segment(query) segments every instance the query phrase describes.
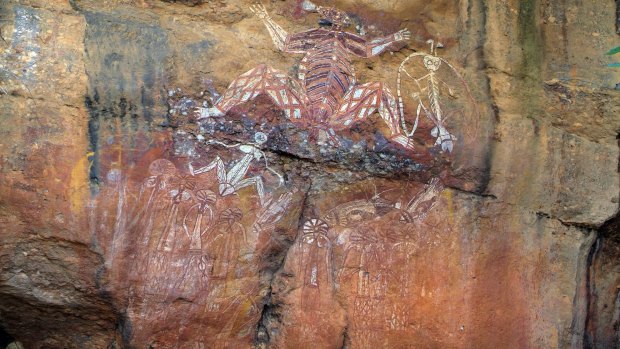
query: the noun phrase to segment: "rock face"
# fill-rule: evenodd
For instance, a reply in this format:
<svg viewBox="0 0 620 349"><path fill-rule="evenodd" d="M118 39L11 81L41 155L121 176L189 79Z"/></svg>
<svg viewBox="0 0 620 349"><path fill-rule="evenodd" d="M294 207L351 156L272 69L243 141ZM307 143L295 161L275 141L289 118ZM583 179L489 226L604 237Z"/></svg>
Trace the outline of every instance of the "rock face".
<svg viewBox="0 0 620 349"><path fill-rule="evenodd" d="M20 342L26 348L516 348L619 347L620 303L618 133L620 129L619 72L604 53L617 44L615 3L608 1L575 2L513 1L337 1L333 5L347 13L353 25L330 42L318 32L299 36L295 43L273 40L250 2L161 1L151 0L54 2L27 0L0 3L0 134L0 343ZM321 17L337 20L299 0L264 3L271 19L291 35L317 27ZM205 114L224 107L225 115L199 118L196 108ZM407 26L411 39L400 36L390 36ZM345 46L350 54L339 56L336 45ZM302 60L303 52L313 49L316 56ZM403 135L417 124L410 141Z"/></svg>

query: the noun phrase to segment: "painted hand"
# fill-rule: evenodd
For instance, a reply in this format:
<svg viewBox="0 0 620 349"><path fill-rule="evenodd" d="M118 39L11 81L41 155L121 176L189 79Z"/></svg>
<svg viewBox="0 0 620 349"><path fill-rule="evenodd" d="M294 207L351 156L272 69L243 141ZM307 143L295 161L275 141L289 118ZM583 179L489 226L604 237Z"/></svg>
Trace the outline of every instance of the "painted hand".
<svg viewBox="0 0 620 349"><path fill-rule="evenodd" d="M208 108L200 107L195 107L194 110L194 114L197 119L203 119L208 117Z"/></svg>
<svg viewBox="0 0 620 349"><path fill-rule="evenodd" d="M394 37L396 41L408 41L411 37L411 32L406 28L404 29L403 29L394 34Z"/></svg>
<svg viewBox="0 0 620 349"><path fill-rule="evenodd" d="M261 19L266 19L270 18L270 17L265 7L261 4L250 5L250 10L257 16Z"/></svg>
<svg viewBox="0 0 620 349"><path fill-rule="evenodd" d="M223 113L218 109L214 107L206 108L208 107L196 107L194 110L194 114L197 118L198 120L213 117L220 117L224 115L224 113Z"/></svg>

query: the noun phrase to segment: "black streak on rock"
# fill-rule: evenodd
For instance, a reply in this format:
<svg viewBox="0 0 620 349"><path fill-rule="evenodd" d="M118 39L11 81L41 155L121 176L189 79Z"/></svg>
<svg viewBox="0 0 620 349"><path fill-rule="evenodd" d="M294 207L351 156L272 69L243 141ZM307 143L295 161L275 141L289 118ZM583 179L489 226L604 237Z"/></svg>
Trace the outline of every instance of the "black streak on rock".
<svg viewBox="0 0 620 349"><path fill-rule="evenodd" d="M169 54L167 33L159 26L105 13L86 11L84 15L87 23L84 44L87 53L85 63L89 84L85 102L89 112L88 135L92 153L90 174L91 192L95 194L104 174L115 161L131 162L131 154L122 153L123 158L114 154L106 154L106 148L127 149L137 151L136 144L149 143L153 128L165 124L167 108L165 102L165 68Z"/></svg>

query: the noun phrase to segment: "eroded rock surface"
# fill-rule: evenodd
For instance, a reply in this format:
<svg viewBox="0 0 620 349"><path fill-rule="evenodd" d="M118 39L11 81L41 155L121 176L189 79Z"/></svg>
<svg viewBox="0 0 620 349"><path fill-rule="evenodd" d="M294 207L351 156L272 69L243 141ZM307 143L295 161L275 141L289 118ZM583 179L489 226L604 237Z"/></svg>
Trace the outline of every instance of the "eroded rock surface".
<svg viewBox="0 0 620 349"><path fill-rule="evenodd" d="M280 52L248 1L13 1L0 3L0 282L0 330L29 348L423 348L618 347L619 298L617 213L620 190L618 173L619 91L620 72L608 67L607 50L617 44L615 3L608 1L575 2L509 1L416 1L334 2L352 18L349 32L370 40L409 28L412 39L384 47L387 51L370 58L351 57L357 85L377 82L369 91L390 91L398 108L397 71L408 56L400 87L406 121L393 123L376 111L330 130L328 121L303 117L298 121L274 101L287 99L266 93L232 107L225 115L198 119L195 108L214 106L233 80L263 64L282 76L299 77L302 54ZM264 4L272 19L290 34L318 27L319 14L305 11L301 1L271 1ZM441 133L428 113L438 114L430 104L417 108L428 95L423 78L437 56L441 104L452 149L437 139ZM420 120L411 145L397 143L394 126L411 129L418 114ZM429 38L444 45L430 54Z"/></svg>

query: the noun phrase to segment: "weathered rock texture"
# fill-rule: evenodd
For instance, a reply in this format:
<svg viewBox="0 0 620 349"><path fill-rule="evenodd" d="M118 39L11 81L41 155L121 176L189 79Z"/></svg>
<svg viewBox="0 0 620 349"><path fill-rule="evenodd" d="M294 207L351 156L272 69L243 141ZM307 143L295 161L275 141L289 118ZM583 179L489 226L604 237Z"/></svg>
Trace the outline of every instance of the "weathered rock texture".
<svg viewBox="0 0 620 349"><path fill-rule="evenodd" d="M605 66L612 60L603 53L618 44L616 6L613 1L336 1L335 6L348 13L370 38L408 27L413 35L406 48L369 59L353 59L359 83L381 81L394 91L398 65L409 53L428 51L427 39L438 39L446 46L437 53L453 64L470 87L475 103L454 99L464 111L446 122L457 137L453 154L439 152L430 133L433 125L421 120L413 153L389 142L386 124L377 116L338 133L340 147L327 142L321 134L294 124L264 96L234 108L225 117L197 123L191 111L203 102L213 102L237 76L263 63L295 76L300 56L279 52L246 1L71 0L67 1L7 0L0 7L0 343L15 339L28 348L344 348L608 348L620 346L620 231L617 214L620 189L618 172L620 117L619 71ZM291 33L317 26L318 15L302 11L300 0L264 2L273 19ZM242 187L228 188L217 175L246 160L250 162ZM416 103L405 99L408 120L414 119ZM268 136L265 143L255 143L260 131ZM243 156L261 153L262 159Z"/></svg>

